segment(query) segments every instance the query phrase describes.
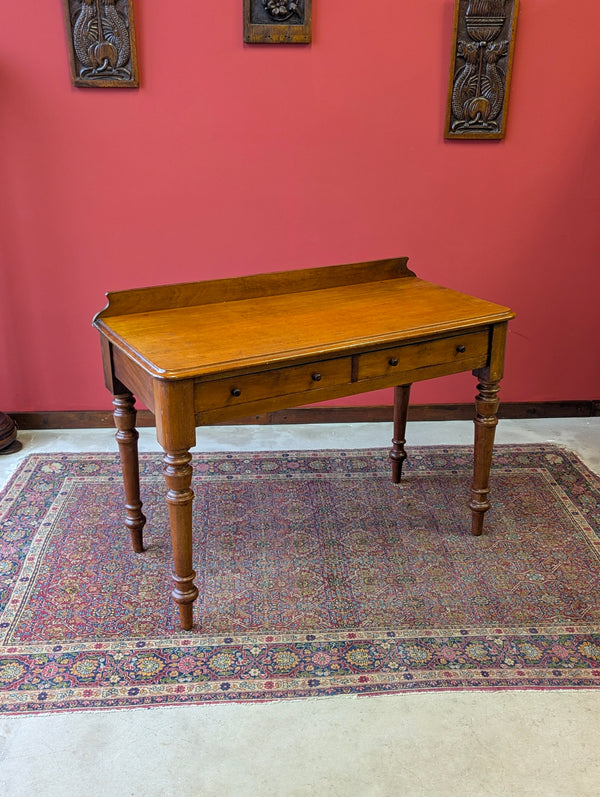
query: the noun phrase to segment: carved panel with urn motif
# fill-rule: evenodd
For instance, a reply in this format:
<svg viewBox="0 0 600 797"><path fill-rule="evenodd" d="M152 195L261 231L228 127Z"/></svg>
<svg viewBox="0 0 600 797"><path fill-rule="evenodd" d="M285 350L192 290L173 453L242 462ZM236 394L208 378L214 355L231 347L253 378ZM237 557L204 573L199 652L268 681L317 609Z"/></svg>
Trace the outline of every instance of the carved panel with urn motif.
<svg viewBox="0 0 600 797"><path fill-rule="evenodd" d="M455 0L454 29L446 121L445 138L454 139L501 139L505 134L519 0Z"/></svg>
<svg viewBox="0 0 600 797"><path fill-rule="evenodd" d="M63 0L69 48L72 81L75 86L110 87L135 87L139 85L134 21L133 17L132 0Z"/></svg>

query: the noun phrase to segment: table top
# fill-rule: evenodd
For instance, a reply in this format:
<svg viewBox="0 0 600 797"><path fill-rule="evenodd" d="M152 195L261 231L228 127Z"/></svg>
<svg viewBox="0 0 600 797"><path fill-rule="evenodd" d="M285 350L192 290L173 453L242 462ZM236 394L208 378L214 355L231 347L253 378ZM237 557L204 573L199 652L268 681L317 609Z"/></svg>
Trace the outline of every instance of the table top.
<svg viewBox="0 0 600 797"><path fill-rule="evenodd" d="M300 361L364 351L382 345L422 339L507 321L515 316L510 309L421 280L406 268L406 257L390 260L252 276L128 291L108 294L108 306L93 319L96 328L151 375L163 379L196 378L226 371L271 368L288 361Z"/></svg>

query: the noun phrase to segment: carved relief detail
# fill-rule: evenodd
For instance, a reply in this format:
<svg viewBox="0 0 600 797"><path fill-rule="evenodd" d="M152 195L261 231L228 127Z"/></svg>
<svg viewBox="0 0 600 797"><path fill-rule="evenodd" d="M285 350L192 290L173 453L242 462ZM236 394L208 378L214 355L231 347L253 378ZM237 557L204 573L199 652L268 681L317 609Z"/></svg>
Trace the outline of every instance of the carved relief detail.
<svg viewBox="0 0 600 797"><path fill-rule="evenodd" d="M514 40L518 0L456 0L455 19L454 52L450 80L446 133L446 137L485 138L499 138L504 135Z"/></svg>
<svg viewBox="0 0 600 797"><path fill-rule="evenodd" d="M302 21L302 4L301 0L262 0L262 4L268 15L278 22L282 22L288 20L295 15Z"/></svg>
<svg viewBox="0 0 600 797"><path fill-rule="evenodd" d="M312 34L312 0L244 0L244 41L248 43L272 43L276 44L297 43L310 43Z"/></svg>
<svg viewBox="0 0 600 797"><path fill-rule="evenodd" d="M138 82L132 9L130 0L63 0L71 46L71 67L73 83L79 86L91 85L100 86L137 86Z"/></svg>

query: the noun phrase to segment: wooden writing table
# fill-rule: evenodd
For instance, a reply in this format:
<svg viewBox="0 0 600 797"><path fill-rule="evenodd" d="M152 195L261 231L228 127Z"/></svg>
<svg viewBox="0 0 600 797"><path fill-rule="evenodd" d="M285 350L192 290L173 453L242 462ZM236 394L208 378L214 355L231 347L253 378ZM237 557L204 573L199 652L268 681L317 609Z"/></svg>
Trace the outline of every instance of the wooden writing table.
<svg viewBox="0 0 600 797"><path fill-rule="evenodd" d="M164 466L174 562L173 591L183 630L193 626L193 603L198 596L192 559L192 473L190 448L195 445L195 427L334 398L395 386L394 434L390 454L393 481L400 481L410 386L413 382L469 370L479 379L475 421L474 473L470 504L473 535L482 533L484 512L488 509L489 477L508 322L514 315L509 309L420 280L407 267L407 258L388 260L108 293L108 306L94 318L94 326L100 331L106 385L112 393L126 499L126 525L131 533L134 551L143 552L142 531L145 521L140 500L135 402L134 393L155 414L158 440L165 452Z"/></svg>

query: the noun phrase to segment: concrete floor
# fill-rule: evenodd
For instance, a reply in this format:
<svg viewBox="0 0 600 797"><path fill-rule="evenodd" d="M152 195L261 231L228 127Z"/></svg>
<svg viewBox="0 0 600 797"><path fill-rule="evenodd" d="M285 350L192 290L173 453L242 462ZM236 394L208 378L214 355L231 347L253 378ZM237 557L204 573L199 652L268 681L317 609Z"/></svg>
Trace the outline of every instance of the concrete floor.
<svg viewBox="0 0 600 797"><path fill-rule="evenodd" d="M600 691L515 691L495 693L466 692L367 697L341 697L247 705L221 705L145 709L28 717L0 717L0 795L8 797L35 794L42 797L167 797L171 795L283 797L372 797L431 795L555 796L574 797L600 795ZM387 423L307 426L224 427L198 430L198 450L236 450L387 447L392 430ZM600 474L600 418L500 422L497 443L555 442L576 451L592 470ZM0 457L0 485L4 484L22 457L37 451L115 451L113 430L78 430L65 432L22 432L23 451ZM414 445L471 443L471 422L409 424L407 439ZM140 450L158 450L153 429L141 429Z"/></svg>

